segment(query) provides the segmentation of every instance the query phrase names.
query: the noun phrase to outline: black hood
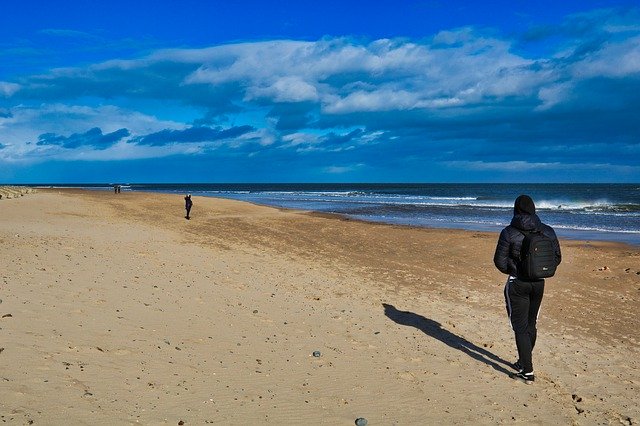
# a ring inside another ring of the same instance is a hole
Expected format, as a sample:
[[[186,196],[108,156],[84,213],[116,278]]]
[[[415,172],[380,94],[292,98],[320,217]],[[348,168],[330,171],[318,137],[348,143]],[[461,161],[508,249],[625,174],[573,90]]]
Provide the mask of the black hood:
[[[511,225],[519,229],[528,231],[532,230],[539,229],[541,225],[541,221],[536,214],[515,214],[511,221]]]
[[[525,214],[532,215],[536,213],[535,209],[535,205],[531,197],[527,195],[519,195],[515,201],[514,206],[514,215]]]

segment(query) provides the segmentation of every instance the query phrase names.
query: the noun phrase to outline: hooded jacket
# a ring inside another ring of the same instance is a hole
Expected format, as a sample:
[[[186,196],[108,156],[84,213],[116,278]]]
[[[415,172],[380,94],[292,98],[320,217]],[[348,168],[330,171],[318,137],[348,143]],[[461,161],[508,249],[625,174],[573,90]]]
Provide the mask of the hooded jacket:
[[[561,263],[561,252],[558,240],[553,228],[541,222],[535,211],[535,207],[530,197],[524,195],[517,198],[514,207],[514,215],[509,226],[505,227],[502,231],[499,237],[494,257],[494,263],[498,270],[511,276],[518,277],[518,263],[524,235],[521,231],[539,231],[553,241],[557,264]]]

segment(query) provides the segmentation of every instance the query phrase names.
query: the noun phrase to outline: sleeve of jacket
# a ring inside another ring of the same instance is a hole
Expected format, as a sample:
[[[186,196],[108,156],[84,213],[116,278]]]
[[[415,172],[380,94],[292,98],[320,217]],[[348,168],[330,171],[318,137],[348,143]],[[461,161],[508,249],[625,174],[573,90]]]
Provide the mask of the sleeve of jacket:
[[[494,256],[494,264],[498,270],[505,274],[517,276],[517,267],[513,259],[509,257],[511,244],[508,230],[505,227],[502,231],[499,237]]]
[[[555,233],[555,230],[554,232],[552,228],[551,231],[553,235],[553,240],[557,265],[561,264],[562,258],[561,251],[560,247],[559,242]]]

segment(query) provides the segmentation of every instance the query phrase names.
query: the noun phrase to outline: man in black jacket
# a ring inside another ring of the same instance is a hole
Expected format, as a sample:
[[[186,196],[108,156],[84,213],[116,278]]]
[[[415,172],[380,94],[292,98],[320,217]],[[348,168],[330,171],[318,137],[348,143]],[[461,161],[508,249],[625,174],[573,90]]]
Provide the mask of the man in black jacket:
[[[494,257],[494,264],[502,272],[509,275],[504,291],[507,309],[514,332],[519,358],[513,365],[517,372],[512,376],[529,384],[534,381],[532,358],[532,351],[535,345],[537,332],[536,323],[544,291],[544,280],[531,281],[523,279],[519,272],[520,254],[525,232],[538,231],[552,240],[557,264],[561,263],[561,253],[559,243],[553,228],[543,223],[536,214],[533,200],[527,195],[520,195],[516,200],[514,206],[514,215],[510,225],[504,228],[501,233],[498,241]]]
[[[186,216],[185,217],[188,221],[190,218],[190,211],[192,207],[193,203],[191,199],[191,194],[188,194],[188,195],[184,197],[185,201]]]

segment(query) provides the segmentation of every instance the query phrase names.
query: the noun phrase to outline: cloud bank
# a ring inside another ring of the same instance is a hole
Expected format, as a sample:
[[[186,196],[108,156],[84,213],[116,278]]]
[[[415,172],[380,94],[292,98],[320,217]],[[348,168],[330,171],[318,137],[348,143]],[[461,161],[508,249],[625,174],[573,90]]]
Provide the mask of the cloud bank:
[[[101,129],[97,128],[93,128],[86,132],[81,134],[76,134],[66,137],[52,133],[46,133],[39,136],[38,141],[36,145],[40,146],[47,145],[54,145],[63,147],[69,149],[74,149],[83,146],[89,146],[99,150],[103,150],[113,145],[120,140],[130,135],[129,129],[120,129],[114,132],[106,134],[102,133]]]
[[[362,170],[392,170],[425,162],[450,171],[508,172],[546,170],[548,165],[602,172],[603,163],[620,176],[639,178],[640,128],[636,123],[640,105],[640,24],[639,10],[607,10],[569,17],[562,25],[526,29],[520,37],[507,37],[473,28],[452,29],[422,40],[388,39],[365,41],[346,38],[327,38],[315,41],[277,40],[228,44],[198,49],[164,49],[136,59],[117,59],[82,67],[57,68],[40,75],[25,75],[13,81],[0,82],[0,162],[43,161],[52,158],[77,158],[72,151],[94,152],[90,159],[153,158],[187,154],[212,158],[259,158],[277,161],[296,161],[316,168],[318,176]]]

